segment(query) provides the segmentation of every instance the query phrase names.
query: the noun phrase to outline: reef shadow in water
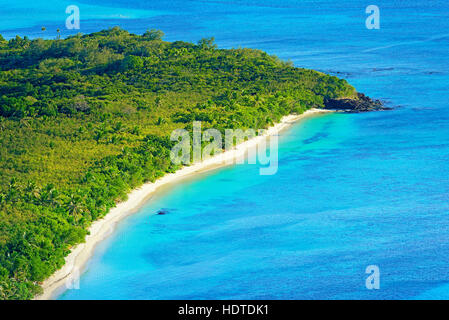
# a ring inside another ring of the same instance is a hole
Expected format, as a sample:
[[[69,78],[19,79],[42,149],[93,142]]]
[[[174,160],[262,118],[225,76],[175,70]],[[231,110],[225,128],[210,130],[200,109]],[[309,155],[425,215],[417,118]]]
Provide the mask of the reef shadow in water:
[[[155,213],[158,215],[165,215],[170,213],[176,210],[174,209],[166,208],[162,208],[160,209]]]

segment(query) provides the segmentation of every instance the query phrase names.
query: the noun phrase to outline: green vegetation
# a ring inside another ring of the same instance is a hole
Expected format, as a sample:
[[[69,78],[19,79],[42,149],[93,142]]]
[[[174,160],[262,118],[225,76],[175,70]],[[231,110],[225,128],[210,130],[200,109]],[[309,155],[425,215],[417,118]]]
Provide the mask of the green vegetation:
[[[310,107],[323,107],[323,99],[355,96],[355,90],[346,81],[314,71],[297,68],[259,50],[245,49],[222,50],[217,48],[212,39],[204,39],[195,44],[178,41],[171,43],[162,41],[163,32],[152,29],[140,37],[117,28],[86,35],[79,35],[64,39],[48,40],[17,37],[8,41],[0,38],[0,299],[30,299],[41,290],[38,284],[62,266],[71,247],[83,241],[91,222],[102,217],[117,203],[125,199],[130,190],[179,169],[168,160],[172,143],[168,137],[174,128],[191,128],[193,120],[202,120],[204,128],[265,128],[289,113],[301,113]]]

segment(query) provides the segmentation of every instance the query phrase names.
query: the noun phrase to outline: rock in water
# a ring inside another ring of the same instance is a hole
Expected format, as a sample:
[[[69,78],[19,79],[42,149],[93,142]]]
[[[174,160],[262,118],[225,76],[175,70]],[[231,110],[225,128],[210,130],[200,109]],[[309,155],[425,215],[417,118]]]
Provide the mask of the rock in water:
[[[160,209],[159,211],[158,209],[157,215],[164,215],[168,213],[168,210],[164,209]]]
[[[367,96],[362,93],[357,93],[357,97],[352,99],[345,98],[341,99],[327,99],[324,101],[325,109],[332,110],[339,110],[347,112],[357,113],[362,112],[376,111],[385,110],[391,110],[392,108],[385,107],[383,103],[379,100],[374,100]]]

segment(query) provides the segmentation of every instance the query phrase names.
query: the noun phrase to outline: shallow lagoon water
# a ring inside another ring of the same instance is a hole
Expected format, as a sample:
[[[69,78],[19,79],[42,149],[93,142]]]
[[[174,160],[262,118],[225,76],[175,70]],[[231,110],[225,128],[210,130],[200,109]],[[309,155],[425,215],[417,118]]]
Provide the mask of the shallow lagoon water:
[[[439,186],[447,173],[444,160],[435,158],[440,147],[416,145],[413,149],[392,150],[391,144],[400,143],[400,138],[385,145],[384,134],[374,139],[366,130],[377,131],[382,124],[384,113],[351,116],[338,114],[313,117],[283,133],[281,140],[279,171],[275,176],[258,176],[258,166],[235,166],[206,173],[160,192],[135,215],[120,224],[114,235],[99,247],[80,283],[80,290],[71,290],[62,295],[62,299],[104,298],[109,299],[271,299],[412,298],[446,282],[448,259],[445,254],[449,248],[447,237],[449,223],[447,195]],[[365,267],[374,264],[381,269],[381,290],[365,289]],[[440,182],[429,181],[423,182],[423,177],[440,174]],[[169,208],[169,214],[162,216],[154,215],[159,208]],[[367,146],[368,141],[377,148]]]
[[[99,246],[81,278],[79,290],[69,290],[59,295],[60,299],[378,299],[449,298],[449,121],[448,108],[449,66],[447,56],[449,49],[449,6],[447,1],[377,1],[381,11],[381,30],[365,29],[365,2],[355,0],[338,3],[329,0],[315,1],[238,1],[150,1],[112,0],[106,2],[84,0],[69,3],[80,5],[82,19],[80,31],[85,33],[117,25],[139,34],[152,27],[165,30],[167,40],[195,40],[213,35],[220,47],[249,47],[262,49],[294,62],[296,66],[316,69],[345,78],[362,92],[385,100],[395,111],[360,114],[334,114],[314,117],[300,122],[280,135],[279,170],[275,176],[260,176],[258,165],[242,165],[223,168],[199,175],[157,193],[139,212],[120,223],[110,238]],[[56,28],[64,26],[64,1],[48,9],[43,1],[21,1],[21,10],[16,10],[19,4],[9,3],[10,11],[0,11],[0,33],[10,38],[17,33],[38,36],[42,25],[46,24],[49,38]],[[365,268],[369,265],[379,265],[381,275],[380,290],[367,290]],[[159,216],[154,214],[161,208],[171,209],[168,215]],[[15,14],[20,17],[9,23],[5,17]],[[21,19],[28,12],[32,12],[33,20]]]

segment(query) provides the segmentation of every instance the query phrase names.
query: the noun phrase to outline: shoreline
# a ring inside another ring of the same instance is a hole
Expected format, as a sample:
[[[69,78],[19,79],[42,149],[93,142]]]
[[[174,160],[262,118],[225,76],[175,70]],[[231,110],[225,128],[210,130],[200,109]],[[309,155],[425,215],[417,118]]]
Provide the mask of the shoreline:
[[[65,258],[65,265],[42,283],[43,293],[35,297],[34,300],[48,300],[52,299],[61,292],[68,278],[77,276],[81,276],[83,269],[93,254],[96,246],[102,241],[112,234],[117,224],[123,219],[139,210],[144,203],[149,199],[151,195],[161,187],[197,173],[205,172],[209,170],[234,164],[236,160],[244,156],[247,150],[255,146],[268,137],[277,134],[281,131],[290,126],[299,120],[315,114],[326,113],[331,113],[336,111],[323,109],[310,109],[299,115],[289,115],[282,118],[280,122],[267,129],[263,135],[255,137],[240,144],[230,150],[221,153],[197,163],[182,168],[174,173],[167,174],[154,182],[147,183],[129,193],[126,201],[120,203],[115,207],[111,209],[105,217],[92,223],[89,229],[90,234],[87,235],[84,243],[76,245]]]

